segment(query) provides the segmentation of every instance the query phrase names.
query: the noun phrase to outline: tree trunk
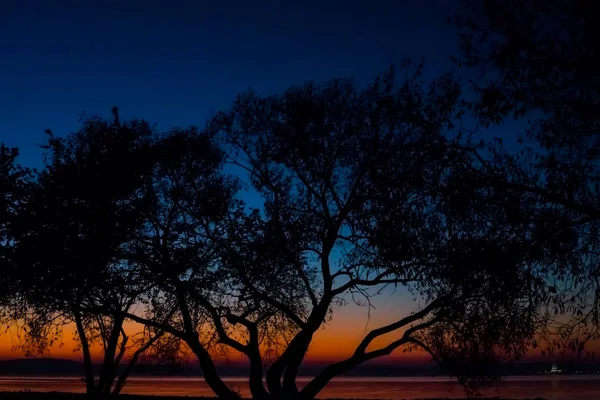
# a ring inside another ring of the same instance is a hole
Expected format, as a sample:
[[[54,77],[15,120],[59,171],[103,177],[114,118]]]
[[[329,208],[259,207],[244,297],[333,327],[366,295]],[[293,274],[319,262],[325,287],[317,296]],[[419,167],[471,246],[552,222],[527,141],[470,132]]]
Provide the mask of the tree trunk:
[[[326,316],[331,301],[328,297],[324,297],[319,305],[313,311],[309,317],[305,326],[292,341],[286,350],[287,354],[284,371],[282,388],[285,398],[300,398],[298,389],[296,383],[299,368],[307,352],[313,337],[314,333],[318,330]]]
[[[74,313],[74,317],[78,334],[81,344],[83,355],[84,372],[85,376],[86,386],[86,391],[89,396],[92,396],[96,394],[96,388],[94,379],[93,366],[88,342],[83,324],[82,318],[80,313],[77,309]]]
[[[286,398],[297,398],[299,393],[296,383],[299,367],[305,355],[312,338],[313,334],[304,334],[298,345],[290,355],[289,361],[284,372],[282,388]]]
[[[118,396],[124,387],[126,380],[129,376],[137,364],[139,357],[153,345],[164,333],[161,332],[150,339],[142,346],[137,349],[132,356],[126,368],[118,377],[111,395],[114,398]],[[121,360],[122,354],[121,353],[117,360]],[[125,336],[124,338],[125,342],[127,340]],[[124,353],[124,346],[122,350]],[[116,362],[115,365],[119,365]]]
[[[111,393],[111,398],[116,398],[121,392],[125,385],[126,380],[129,376],[135,365],[136,365],[139,354],[134,354],[129,364],[125,370],[121,373],[117,379],[115,386]]]
[[[305,355],[314,333],[320,325],[313,321],[319,321],[322,305],[311,319],[313,323],[304,327],[304,329],[295,336],[281,356],[273,363],[267,372],[267,384],[270,394],[275,398],[297,398],[299,392],[296,385],[296,380],[299,367]]]
[[[196,337],[194,338],[187,338],[187,343],[198,359],[203,372],[204,379],[211,389],[220,400],[238,400],[241,398],[232,389],[225,384],[219,375],[209,352],[201,345]]]
[[[271,397],[265,388],[263,382],[263,372],[262,359],[260,355],[258,347],[252,349],[248,352],[248,356],[250,360],[250,367],[249,386],[251,394],[253,399],[262,399],[267,400]]]
[[[193,325],[190,315],[191,315],[187,303],[184,290],[180,281],[176,279],[173,282],[175,288],[184,324],[186,334],[183,338],[198,359],[203,372],[203,375],[206,382],[218,398],[225,400],[241,399],[231,388],[226,385],[220,377],[210,354],[200,343],[198,339],[198,335]]]
[[[277,399],[281,398],[290,399],[297,397],[298,391],[295,382],[295,373],[291,386],[289,381],[290,375],[287,373],[291,363],[299,357],[298,352],[304,352],[305,333],[301,332],[292,340],[285,351],[271,366],[267,372],[267,385],[271,396]],[[286,381],[286,377],[289,379]]]
[[[122,326],[123,318],[119,317],[114,318],[110,337],[107,343],[107,347],[105,350],[104,359],[98,386],[101,393],[107,398],[111,395],[112,388],[116,375],[116,371],[117,365],[115,365],[115,357]]]
[[[286,359],[284,357],[286,356],[286,352],[289,348],[289,345],[287,350],[268,368],[266,376],[267,386],[270,395],[277,399],[282,398],[282,386],[281,381],[285,368]]]

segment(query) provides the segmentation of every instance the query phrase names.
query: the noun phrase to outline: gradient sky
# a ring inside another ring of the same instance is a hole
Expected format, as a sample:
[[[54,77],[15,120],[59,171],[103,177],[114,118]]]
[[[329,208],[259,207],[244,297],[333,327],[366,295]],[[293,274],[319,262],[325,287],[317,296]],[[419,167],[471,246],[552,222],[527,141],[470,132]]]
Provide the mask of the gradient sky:
[[[237,93],[252,87],[261,94],[275,93],[306,80],[324,81],[331,78],[353,76],[361,83],[406,57],[427,60],[427,74],[433,76],[453,68],[448,59],[457,49],[454,29],[445,22],[456,6],[455,0],[385,0],[254,1],[62,0],[4,0],[0,5],[0,142],[21,148],[23,164],[39,166],[42,159],[37,145],[47,127],[60,135],[76,129],[79,114],[107,114],[114,104],[120,108],[123,119],[138,117],[157,123],[160,130],[192,124],[202,125],[212,113],[227,106]],[[348,356],[364,334],[367,320],[367,309],[348,306],[319,335],[308,357],[315,360]],[[376,300],[369,328],[391,321],[413,309],[411,298],[401,293]],[[13,357],[10,334],[0,337],[0,357]],[[52,355],[75,357],[72,342],[63,348],[54,350]]]

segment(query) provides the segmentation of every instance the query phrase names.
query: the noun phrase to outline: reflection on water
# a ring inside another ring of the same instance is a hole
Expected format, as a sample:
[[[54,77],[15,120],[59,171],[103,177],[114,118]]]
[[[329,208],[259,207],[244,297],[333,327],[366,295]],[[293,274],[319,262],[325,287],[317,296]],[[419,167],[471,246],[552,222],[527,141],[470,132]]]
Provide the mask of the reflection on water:
[[[372,378],[340,378],[334,381],[320,394],[321,398],[335,397],[340,398],[386,399],[406,399],[440,397],[452,398],[464,397],[464,392],[457,384],[449,382],[447,378]],[[549,400],[593,400],[600,399],[600,376],[532,376],[530,377],[508,377],[496,388],[483,391],[486,396],[511,398],[542,397]],[[134,377],[129,380],[123,393],[153,395],[196,396],[211,396],[212,392],[200,378],[150,378]],[[84,383],[77,378],[67,377],[0,377],[0,391],[16,391],[27,389],[34,391],[57,391],[84,392]],[[240,391],[244,397],[250,397],[244,378],[230,378],[226,380],[229,385]]]

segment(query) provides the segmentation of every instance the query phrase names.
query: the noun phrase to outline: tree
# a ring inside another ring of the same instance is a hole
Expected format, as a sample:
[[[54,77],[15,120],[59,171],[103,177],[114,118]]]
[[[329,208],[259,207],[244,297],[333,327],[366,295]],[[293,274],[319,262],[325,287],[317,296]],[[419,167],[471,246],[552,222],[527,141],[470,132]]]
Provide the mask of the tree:
[[[130,273],[115,273],[126,268],[120,255],[131,236],[140,226],[145,208],[139,189],[152,173],[152,141],[155,133],[150,125],[143,121],[121,122],[116,107],[111,120],[107,121],[99,117],[84,118],[80,130],[63,138],[57,137],[48,131],[47,143],[42,147],[47,151],[45,167],[37,174],[31,196],[25,206],[25,212],[18,221],[20,234],[16,248],[15,262],[20,272],[14,281],[23,304],[18,313],[13,309],[12,319],[22,324],[25,337],[22,348],[29,354],[43,352],[57,340],[62,326],[75,323],[77,336],[83,355],[87,393],[106,397],[118,394],[128,373],[141,354],[163,334],[159,331],[148,329],[137,337],[129,337],[124,328],[122,316],[94,312],[98,307],[131,310],[139,297],[138,277]],[[90,348],[94,342],[99,342],[103,351],[103,360],[98,379],[95,379]],[[133,351],[129,365],[117,380],[117,370],[128,350]],[[132,349],[135,339],[144,339]]]
[[[321,86],[311,83],[289,89],[283,95],[260,97],[251,91],[238,97],[230,109],[211,120],[210,132],[221,139],[229,162],[246,172],[253,189],[263,197],[262,228],[256,238],[239,228],[219,240],[222,266],[240,286],[245,299],[252,299],[257,305],[275,310],[271,318],[281,318],[293,326],[291,339],[266,372],[267,388],[262,385],[262,374],[250,375],[250,387],[255,398],[314,398],[331,379],[366,361],[386,355],[399,348],[420,348],[465,379],[487,372],[464,369],[478,360],[508,359],[522,355],[542,320],[537,306],[544,297],[543,266],[547,258],[545,238],[540,233],[549,211],[532,207],[528,197],[477,185],[488,173],[469,140],[461,130],[460,90],[455,80],[447,74],[424,89],[419,69],[400,83],[394,70],[380,77],[366,89],[358,89],[351,80],[335,80]],[[361,295],[369,302],[372,296],[388,285],[405,287],[419,300],[416,312],[368,333],[350,358],[328,366],[302,389],[297,388],[297,373],[314,335],[339,304]],[[260,359],[260,339],[235,346],[250,359]],[[254,323],[244,314],[234,314],[250,338],[257,333]],[[373,348],[373,340],[389,333],[397,335],[386,347]],[[291,287],[297,291],[291,296],[281,289]],[[225,344],[234,339],[225,335],[221,340]]]
[[[562,321],[553,332],[559,339],[553,343],[569,350],[581,351],[586,341],[596,339],[600,323],[597,268],[600,184],[598,172],[600,111],[599,75],[596,67],[600,56],[598,28],[593,16],[600,11],[596,2],[574,0],[564,1],[519,1],[472,0],[464,2],[463,11],[453,19],[459,29],[463,63],[477,72],[478,76],[472,87],[479,96],[472,104],[473,113],[486,125],[502,123],[507,117],[530,117],[519,139],[526,145],[524,150],[515,156],[493,148],[501,167],[490,164],[489,169],[496,168],[498,179],[489,183],[511,190],[517,190],[537,196],[539,204],[547,208],[550,204],[562,213],[562,235],[576,235],[578,244],[568,261],[558,261],[551,275],[555,276],[553,304]],[[526,179],[516,183],[502,177],[501,166],[510,163]]]

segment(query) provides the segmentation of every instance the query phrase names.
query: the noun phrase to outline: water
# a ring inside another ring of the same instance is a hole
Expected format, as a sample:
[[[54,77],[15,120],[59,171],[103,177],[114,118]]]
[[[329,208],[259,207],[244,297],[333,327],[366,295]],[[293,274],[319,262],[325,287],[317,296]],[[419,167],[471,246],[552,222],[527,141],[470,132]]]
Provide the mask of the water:
[[[321,392],[319,398],[342,398],[383,399],[407,399],[441,397],[451,398],[464,397],[464,391],[455,383],[450,383],[447,378],[426,378],[414,377],[392,378],[353,378],[339,378],[331,382],[326,389]],[[542,397],[549,400],[600,400],[600,376],[589,375],[587,376],[536,376],[508,377],[496,388],[484,391],[485,396],[521,399],[529,397]],[[211,396],[212,392],[200,378],[181,378],[131,377],[123,393],[144,395]],[[69,377],[0,377],[0,391],[16,391],[27,389],[34,391],[48,391],[81,392],[85,390],[83,382],[77,378]],[[250,397],[244,378],[229,378],[225,381],[246,397]],[[307,380],[300,378],[300,386]]]

